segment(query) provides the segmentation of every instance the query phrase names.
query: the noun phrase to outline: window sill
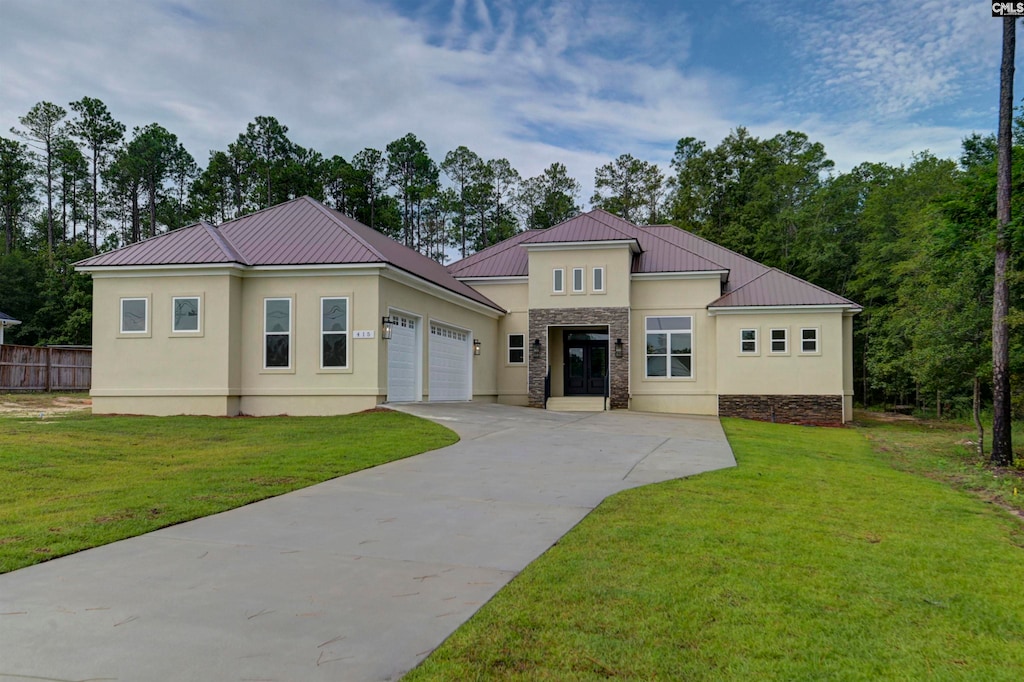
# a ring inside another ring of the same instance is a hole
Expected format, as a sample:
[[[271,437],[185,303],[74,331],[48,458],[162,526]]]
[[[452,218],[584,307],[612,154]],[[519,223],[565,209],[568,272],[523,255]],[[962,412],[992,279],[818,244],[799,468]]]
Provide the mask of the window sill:
[[[152,332],[119,332],[116,336],[116,338],[121,339],[131,339],[152,338]]]
[[[354,368],[350,366],[347,367],[322,367],[317,370],[316,374],[325,374],[329,375],[334,374],[354,374]]]

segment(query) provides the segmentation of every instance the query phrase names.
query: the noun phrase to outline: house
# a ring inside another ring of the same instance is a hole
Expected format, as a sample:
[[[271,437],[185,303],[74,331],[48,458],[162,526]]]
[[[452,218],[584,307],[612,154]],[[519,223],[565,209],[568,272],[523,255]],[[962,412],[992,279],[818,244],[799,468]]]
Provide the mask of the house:
[[[77,263],[94,278],[93,401],[95,413],[196,414],[337,414],[367,409],[384,402],[477,400],[560,409],[614,408],[827,423],[848,422],[852,413],[852,316],[861,310],[854,302],[671,226],[640,227],[598,209],[546,230],[526,231],[446,267],[305,196],[215,227],[204,222]]]
[[[4,330],[7,328],[21,323],[22,322],[1,311],[0,312],[0,345],[4,345]]]

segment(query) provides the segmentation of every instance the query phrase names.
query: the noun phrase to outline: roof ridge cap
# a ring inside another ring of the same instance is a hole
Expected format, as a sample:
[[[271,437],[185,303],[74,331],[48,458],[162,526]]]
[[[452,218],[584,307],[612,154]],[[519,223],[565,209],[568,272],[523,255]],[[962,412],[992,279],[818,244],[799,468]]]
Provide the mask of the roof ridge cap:
[[[327,216],[341,229],[361,244],[373,254],[379,258],[381,262],[390,263],[390,260],[376,248],[359,235],[341,218],[340,213],[325,206],[308,195],[299,198],[305,200]],[[375,229],[365,226],[371,230]]]
[[[241,253],[232,245],[226,236],[221,234],[217,228],[204,220],[200,220],[198,224],[204,227],[207,233],[213,240],[220,250],[232,260],[245,265],[251,265],[248,261],[242,257]]]

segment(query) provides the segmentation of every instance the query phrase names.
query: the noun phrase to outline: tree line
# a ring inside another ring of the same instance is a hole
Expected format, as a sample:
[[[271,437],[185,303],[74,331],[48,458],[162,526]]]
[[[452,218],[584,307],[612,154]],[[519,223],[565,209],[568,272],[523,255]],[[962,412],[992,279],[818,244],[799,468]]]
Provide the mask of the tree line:
[[[89,343],[91,285],[68,265],[81,258],[203,220],[218,223],[306,194],[442,262],[452,253],[461,258],[525,229],[545,229],[581,212],[581,184],[557,161],[536,177],[523,178],[507,159],[485,159],[463,145],[435,158],[412,132],[379,149],[365,148],[347,159],[302,147],[288,138],[289,128],[271,116],[258,116],[224,150],[213,150],[202,169],[170,131],[155,123],[128,132],[99,100],[86,97],[64,108],[45,101],[34,106],[0,142],[0,212],[5,236],[0,271],[0,309],[26,321],[8,332],[11,341],[29,343]],[[856,320],[856,399],[863,404],[929,404],[944,412],[970,410],[973,399],[991,396],[991,314],[995,228],[996,146],[994,136],[974,134],[963,141],[960,159],[942,159],[923,151],[901,165],[867,162],[837,173],[822,144],[795,130],[760,139],[740,126],[715,145],[688,136],[678,140],[668,169],[626,153],[595,169],[592,204],[639,224],[670,223],[847,297],[865,306]],[[1011,334],[1011,375],[1015,380],[1024,370],[1024,346]],[[1010,276],[1011,325],[1019,324],[1020,279]],[[1011,253],[1021,253],[1017,223],[1009,225]],[[1017,119],[1014,143],[1024,142],[1024,125]],[[1024,168],[1014,161],[1013,185],[1020,184]],[[1020,193],[1015,192],[1013,215],[1021,215]],[[1024,412],[1024,398],[1014,394],[1015,411]]]

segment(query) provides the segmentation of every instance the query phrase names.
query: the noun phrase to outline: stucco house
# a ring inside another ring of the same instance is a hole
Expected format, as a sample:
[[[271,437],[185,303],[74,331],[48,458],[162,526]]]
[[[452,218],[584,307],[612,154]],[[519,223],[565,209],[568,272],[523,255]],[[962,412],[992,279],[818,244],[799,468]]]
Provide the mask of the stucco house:
[[[479,400],[554,409],[627,409],[842,424],[852,416],[852,318],[861,308],[849,300],[671,226],[638,226],[597,209],[546,230],[526,231],[446,267],[305,196],[215,227],[204,222],[77,263],[94,278],[93,405],[96,413],[193,414],[338,414],[370,408],[385,402]]]

